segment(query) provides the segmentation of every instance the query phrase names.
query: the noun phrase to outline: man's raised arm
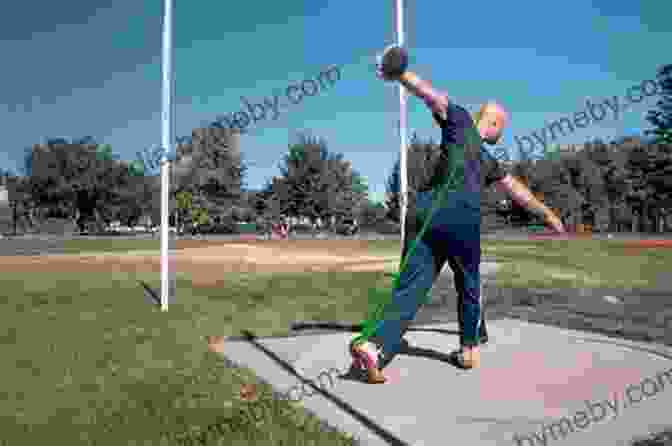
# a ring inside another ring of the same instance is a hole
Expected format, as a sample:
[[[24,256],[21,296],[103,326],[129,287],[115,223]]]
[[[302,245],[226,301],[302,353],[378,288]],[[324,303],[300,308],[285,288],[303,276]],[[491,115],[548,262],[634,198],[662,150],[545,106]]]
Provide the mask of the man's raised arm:
[[[429,81],[421,79],[418,75],[410,71],[404,72],[399,80],[404,87],[414,95],[423,100],[430,110],[445,119],[448,105],[449,102],[446,94],[434,89]]]

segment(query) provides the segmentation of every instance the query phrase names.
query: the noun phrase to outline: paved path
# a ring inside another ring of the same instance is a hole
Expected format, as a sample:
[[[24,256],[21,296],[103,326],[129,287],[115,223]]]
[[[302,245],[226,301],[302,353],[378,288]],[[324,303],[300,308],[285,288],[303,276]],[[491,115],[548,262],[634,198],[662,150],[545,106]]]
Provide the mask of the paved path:
[[[352,335],[343,333],[244,341],[226,342],[226,356],[234,362],[251,368],[263,379],[282,392],[301,384],[300,375],[314,383],[304,385],[302,405],[334,427],[350,433],[366,445],[497,445],[508,444],[528,446],[550,444],[552,439],[569,439],[568,444],[617,445],[638,435],[645,435],[670,423],[669,409],[672,405],[672,347],[637,343],[508,319],[501,319],[488,324],[494,342],[483,348],[483,367],[473,371],[463,371],[451,364],[448,353],[457,347],[456,324],[437,324],[419,327],[407,334],[410,346],[385,369],[390,381],[384,385],[367,385],[348,372],[349,360],[345,347]],[[589,414],[592,422],[575,418],[575,414],[594,404],[604,405],[605,415]],[[638,385],[648,378],[656,381],[642,389],[631,391],[629,400],[624,392],[629,385]],[[331,370],[333,385],[321,373]],[[298,387],[291,394],[294,399],[300,399]],[[612,400],[612,410],[603,400]]]
[[[559,444],[630,445],[633,439],[646,437],[670,427],[672,402],[672,293],[662,290],[499,290],[486,283],[485,291],[490,342],[483,350],[483,365],[479,370],[463,371],[451,364],[448,354],[458,347],[455,300],[450,272],[441,276],[433,291],[434,303],[423,308],[406,336],[410,346],[385,369],[391,381],[384,385],[365,385],[350,372],[346,347],[353,334],[341,331],[296,333],[294,337],[227,340],[225,355],[231,363],[249,367],[281,393],[305,380],[313,380],[302,387],[308,395],[300,403],[330,426],[353,434],[365,445],[444,445],[448,444],[538,446]],[[492,264],[481,269],[484,274],[494,272]],[[670,444],[640,442],[641,446]]]

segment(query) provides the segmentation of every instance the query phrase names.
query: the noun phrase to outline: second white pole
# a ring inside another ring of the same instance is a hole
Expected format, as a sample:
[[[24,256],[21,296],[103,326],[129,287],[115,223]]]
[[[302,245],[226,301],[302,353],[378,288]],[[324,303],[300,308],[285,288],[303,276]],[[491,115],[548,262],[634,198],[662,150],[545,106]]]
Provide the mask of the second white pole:
[[[407,137],[407,118],[406,95],[404,87],[400,83],[399,88],[400,111],[399,122],[400,150],[400,211],[401,233],[401,248],[403,252],[405,242],[405,230],[408,200],[407,163],[407,151],[406,147]],[[397,43],[401,48],[404,44],[404,32],[403,23],[404,0],[396,0],[396,27]]]
[[[173,0],[164,0],[163,40],[162,55],[162,146],[161,175],[161,217],[160,236],[161,244],[160,248],[161,270],[161,311],[167,311],[169,298],[171,291],[171,280],[169,268],[169,212],[170,168],[168,156],[172,149],[172,118],[171,114],[172,108],[173,79],[172,72],[172,42]]]

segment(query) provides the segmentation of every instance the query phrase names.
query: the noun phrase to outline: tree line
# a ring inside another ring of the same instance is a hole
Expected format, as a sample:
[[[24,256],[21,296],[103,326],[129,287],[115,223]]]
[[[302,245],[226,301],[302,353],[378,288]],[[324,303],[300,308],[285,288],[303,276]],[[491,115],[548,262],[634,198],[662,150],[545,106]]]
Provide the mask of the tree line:
[[[382,212],[382,206],[369,203],[367,182],[341,154],[329,151],[325,140],[299,133],[279,166],[281,174],[271,180],[259,191],[247,190],[244,180],[248,167],[240,152],[239,135],[236,130],[213,125],[194,130],[189,138],[180,138],[171,170],[171,224],[180,226],[213,223],[220,225],[223,232],[235,231],[235,223],[244,221],[265,222],[277,221],[282,217],[306,217],[313,222],[362,216],[362,208],[369,206]],[[109,145],[99,144],[91,136],[74,140],[54,138],[25,150],[23,176],[4,171],[3,176],[8,188],[10,202],[19,215],[32,223],[49,218],[71,219],[82,230],[102,231],[113,220],[129,226],[137,225],[143,217],[149,217],[155,224],[160,221],[160,176],[155,173],[138,175],[137,163],[120,160]]]
[[[399,160],[394,164],[387,180],[385,205],[371,202],[366,181],[341,154],[330,151],[326,140],[302,132],[291,142],[279,165],[280,174],[269,181],[258,191],[249,190],[244,182],[250,165],[240,153],[240,132],[215,122],[206,127],[194,129],[190,136],[178,139],[171,171],[171,223],[179,226],[212,223],[223,226],[223,232],[234,231],[236,221],[272,222],[284,217],[307,217],[312,223],[349,218],[355,218],[366,227],[399,222]],[[672,220],[672,65],[666,65],[657,71],[663,90],[660,100],[646,118],[653,128],[647,132],[651,138],[627,137],[608,143],[595,138],[569,152],[553,151],[553,155],[540,160],[524,159],[508,164],[509,171],[520,178],[571,226],[582,223],[610,231],[658,231]],[[160,220],[160,178],[157,172],[120,159],[109,145],[99,144],[92,136],[73,140],[53,138],[25,150],[23,175],[1,171],[15,214],[33,223],[51,217],[71,219],[83,230],[88,226],[100,231],[113,220],[132,227],[147,215],[157,224]],[[484,228],[526,225],[535,222],[534,218],[493,188],[482,192],[482,219]],[[409,203],[417,189],[428,180],[438,156],[438,144],[431,139],[424,140],[415,134],[409,140],[408,155]]]

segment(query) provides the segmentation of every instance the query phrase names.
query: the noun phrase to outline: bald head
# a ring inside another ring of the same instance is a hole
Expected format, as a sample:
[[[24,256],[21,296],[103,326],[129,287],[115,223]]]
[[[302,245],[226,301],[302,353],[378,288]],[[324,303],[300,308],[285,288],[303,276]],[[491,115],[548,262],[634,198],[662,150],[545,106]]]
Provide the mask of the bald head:
[[[484,142],[491,144],[495,144],[500,140],[505,127],[508,123],[509,119],[508,113],[502,105],[494,101],[489,101],[482,105],[477,116],[477,128]]]
[[[505,122],[508,122],[508,114],[505,108],[500,104],[494,101],[490,101],[482,105],[481,110],[481,115],[490,114],[494,114],[499,115],[504,118]]]

